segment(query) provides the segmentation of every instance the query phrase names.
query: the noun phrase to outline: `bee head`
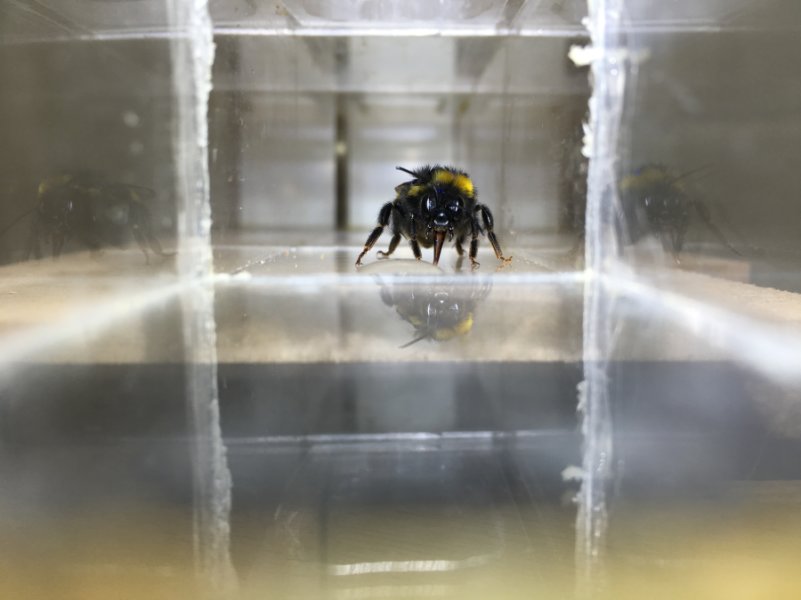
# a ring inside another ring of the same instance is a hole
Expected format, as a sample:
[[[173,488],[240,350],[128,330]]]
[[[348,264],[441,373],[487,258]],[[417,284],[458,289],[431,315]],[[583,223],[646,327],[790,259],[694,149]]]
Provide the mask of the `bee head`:
[[[424,225],[424,234],[426,238],[434,240],[434,264],[437,264],[445,238],[452,239],[455,230],[470,219],[468,203],[475,199],[475,191],[471,178],[465,173],[452,167],[434,166],[427,166],[413,171],[400,167],[398,169],[413,175],[415,179],[403,185],[408,199],[419,202],[418,213]]]
[[[426,222],[428,229],[434,232],[442,232],[452,235],[454,229],[465,217],[465,203],[463,198],[450,187],[432,184],[420,195],[420,212]]]
[[[454,226],[459,223],[466,217],[465,208],[466,202],[475,198],[475,190],[471,179],[466,173],[450,167],[434,166],[436,167],[424,167],[415,171],[409,170],[401,167],[397,168],[414,176],[414,180],[408,183],[407,193],[409,197],[419,199],[419,210],[430,230],[447,232],[452,231]]]

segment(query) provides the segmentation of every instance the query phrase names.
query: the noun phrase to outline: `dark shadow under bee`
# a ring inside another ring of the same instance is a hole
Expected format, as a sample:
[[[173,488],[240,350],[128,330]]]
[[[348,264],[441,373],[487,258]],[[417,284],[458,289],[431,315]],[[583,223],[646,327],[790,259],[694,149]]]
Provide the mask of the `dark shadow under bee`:
[[[145,257],[146,263],[150,261],[149,251],[163,259],[173,255],[165,252],[154,233],[149,210],[145,203],[156,197],[153,190],[135,185],[103,182],[89,176],[68,174],[49,177],[41,182],[31,224],[25,258],[42,257],[42,240],[49,242],[53,258],[60,256],[66,243],[71,240],[76,240],[91,251],[98,251],[108,245],[119,245],[126,234],[132,235]]]
[[[413,176],[412,180],[395,187],[396,199],[384,205],[379,212],[377,225],[366,240],[363,250],[356,260],[357,266],[382,234],[385,227],[390,226],[393,235],[386,252],[378,252],[379,258],[387,258],[395,251],[402,237],[408,239],[415,258],[420,260],[422,256],[421,247],[434,249],[433,264],[438,264],[442,248],[446,239],[453,241],[460,258],[464,255],[464,244],[470,239],[469,256],[473,268],[480,266],[476,259],[480,235],[486,234],[498,259],[505,264],[511,261],[511,257],[504,257],[494,230],[494,219],[489,208],[477,202],[477,194],[472,181],[466,173],[452,167],[435,165],[422,167],[416,170],[396,168]]]
[[[391,284],[378,280],[381,287],[381,298],[386,305],[395,309],[400,318],[412,325],[414,329],[414,338],[400,347],[405,348],[423,340],[443,342],[465,336],[473,329],[477,305],[486,299],[492,288],[492,280],[484,278],[468,281],[452,282],[445,284],[409,284],[398,282]]]

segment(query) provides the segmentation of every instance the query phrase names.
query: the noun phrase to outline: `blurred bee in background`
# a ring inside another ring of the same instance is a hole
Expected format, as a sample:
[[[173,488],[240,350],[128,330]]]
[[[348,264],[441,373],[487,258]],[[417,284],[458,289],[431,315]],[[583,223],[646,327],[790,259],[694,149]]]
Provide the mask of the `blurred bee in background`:
[[[420,260],[422,256],[420,246],[427,248],[434,246],[433,264],[437,265],[445,239],[454,240],[456,249],[460,257],[464,255],[463,243],[470,237],[469,258],[474,269],[480,265],[476,259],[479,235],[486,234],[494,250],[496,257],[505,264],[511,261],[511,257],[504,257],[494,231],[494,219],[488,207],[477,202],[477,193],[470,177],[464,172],[452,167],[435,165],[422,167],[416,170],[396,168],[413,176],[413,180],[400,184],[395,188],[396,198],[382,207],[378,216],[378,224],[366,240],[363,250],[357,259],[356,266],[362,265],[361,260],[377,241],[386,226],[390,225],[393,235],[386,252],[378,252],[379,258],[389,257],[396,249],[402,236],[409,240],[415,258]]]
[[[618,180],[619,204],[615,226],[618,238],[622,244],[633,244],[650,235],[659,239],[665,253],[669,253],[678,264],[687,233],[694,221],[698,218],[723,246],[738,256],[743,256],[729,241],[712,219],[707,205],[691,195],[686,186],[692,176],[704,171],[705,167],[681,173],[677,173],[661,164],[648,163],[620,174]],[[584,251],[589,162],[584,150],[588,132],[585,116],[569,129],[560,145],[562,228],[574,237],[575,241],[569,253],[571,260],[577,259]]]
[[[669,252],[678,264],[684,244],[686,234],[693,219],[693,215],[697,215],[708,229],[722,245],[738,256],[743,255],[732,246],[719,228],[713,223],[707,205],[689,195],[684,185],[686,178],[704,169],[698,169],[678,175],[659,164],[646,164],[622,176],[619,182],[620,208],[619,233],[625,242],[633,244],[649,234],[656,236],[660,241],[665,252]]]
[[[678,174],[660,164],[646,164],[619,176],[618,188],[620,202],[616,224],[617,234],[622,244],[634,244],[649,235],[658,238],[665,252],[670,253],[674,260],[679,263],[686,235],[695,218],[699,219],[721,244],[737,256],[743,256],[728,240],[712,219],[708,207],[689,193],[685,185],[691,176],[701,172],[704,168]],[[574,260],[583,252],[585,237],[587,192],[588,160],[581,152],[583,145],[583,132],[577,128],[577,133],[565,145],[562,162],[563,216],[565,227],[575,238],[575,242],[568,255]]]
[[[390,286],[381,282],[381,298],[386,305],[394,308],[399,316],[414,327],[414,338],[400,347],[405,348],[423,340],[442,342],[465,336],[473,329],[476,306],[488,296],[492,287],[491,280],[471,280],[468,283],[459,281],[448,285],[404,284],[400,282]]]
[[[131,234],[144,254],[146,262],[150,262],[149,250],[163,259],[173,255],[164,252],[160,243],[153,232],[150,213],[145,203],[156,197],[153,190],[135,185],[103,182],[94,177],[84,174],[63,174],[46,178],[40,184],[29,236],[26,258],[33,256],[41,259],[41,242],[43,238],[50,242],[51,253],[54,258],[60,256],[66,242],[75,239],[92,251],[97,251],[107,244],[120,245],[127,234]]]

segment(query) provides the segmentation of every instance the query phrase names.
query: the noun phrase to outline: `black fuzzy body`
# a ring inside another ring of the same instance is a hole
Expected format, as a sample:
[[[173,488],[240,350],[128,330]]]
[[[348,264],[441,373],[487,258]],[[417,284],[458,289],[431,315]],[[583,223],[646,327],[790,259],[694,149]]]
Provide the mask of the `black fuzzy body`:
[[[448,241],[463,239],[472,233],[473,224],[471,219],[477,203],[475,190],[471,196],[460,193],[459,189],[452,185],[436,185],[432,183],[432,173],[436,167],[424,167],[414,172],[417,177],[411,181],[398,185],[395,189],[397,196],[394,203],[395,209],[391,214],[390,227],[393,234],[399,233],[408,240],[415,239],[423,248],[431,248],[434,244],[433,229],[433,218],[435,214],[446,213],[450,221],[446,229]],[[452,174],[468,177],[465,172],[449,167],[444,167]],[[435,203],[434,211],[426,211],[425,204],[430,197]],[[448,207],[459,207],[456,215]],[[484,232],[476,222],[480,233]]]
[[[469,239],[470,243],[469,257],[474,268],[479,265],[475,258],[477,253],[479,236],[485,235],[489,238],[498,259],[505,263],[510,260],[503,256],[494,231],[494,219],[489,209],[478,201],[476,190],[468,174],[453,167],[436,165],[422,167],[416,170],[398,169],[411,174],[414,178],[395,187],[396,197],[394,201],[386,203],[379,212],[378,224],[368,238],[356,264],[360,266],[362,258],[379,238],[385,227],[389,226],[393,236],[386,252],[379,252],[379,257],[387,257],[393,253],[402,237],[408,240],[417,259],[422,259],[420,248],[434,248],[434,264],[438,263],[440,253],[444,241],[453,242],[460,257],[464,254],[463,244]]]

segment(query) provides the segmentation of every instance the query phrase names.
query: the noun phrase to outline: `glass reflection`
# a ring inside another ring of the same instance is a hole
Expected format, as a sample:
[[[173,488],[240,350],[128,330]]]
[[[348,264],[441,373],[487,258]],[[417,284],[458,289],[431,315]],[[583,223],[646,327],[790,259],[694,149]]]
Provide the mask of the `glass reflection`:
[[[395,279],[391,281],[378,278],[381,298],[385,305],[394,309],[399,317],[413,327],[412,339],[399,347],[406,348],[424,340],[439,342],[445,342],[466,336],[473,328],[477,306],[486,299],[492,288],[492,278],[472,277],[463,279],[449,279],[441,284],[429,283],[410,283]]]
[[[713,220],[708,205],[690,192],[686,184],[692,176],[706,170],[706,167],[677,174],[666,166],[657,164],[646,164],[632,170],[621,177],[619,185],[621,207],[618,222],[621,239],[626,243],[635,244],[646,236],[653,236],[659,241],[664,252],[671,255],[676,264],[681,264],[681,256],[689,228],[697,223],[703,224],[721,246],[738,256],[743,256],[730,242]]]
[[[122,245],[132,236],[144,255],[146,263],[150,263],[150,251],[162,260],[172,255],[165,253],[159,240],[155,235],[149,205],[156,197],[155,190],[137,185],[108,181],[101,175],[84,172],[57,174],[46,178],[40,183],[35,207],[26,214],[33,213],[25,259],[42,257],[41,242],[49,242],[51,254],[54,258],[60,256],[66,243],[73,241],[94,252],[108,245]]]

